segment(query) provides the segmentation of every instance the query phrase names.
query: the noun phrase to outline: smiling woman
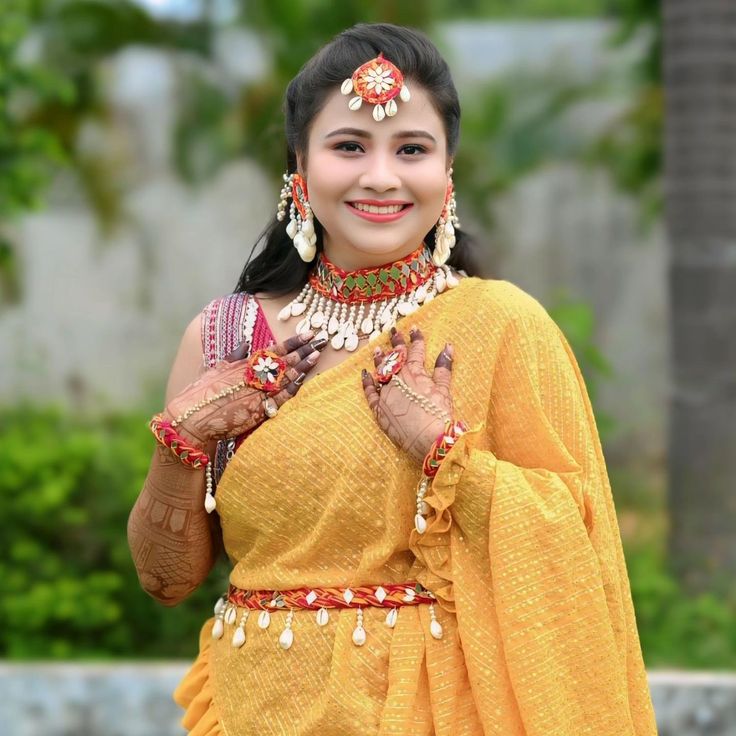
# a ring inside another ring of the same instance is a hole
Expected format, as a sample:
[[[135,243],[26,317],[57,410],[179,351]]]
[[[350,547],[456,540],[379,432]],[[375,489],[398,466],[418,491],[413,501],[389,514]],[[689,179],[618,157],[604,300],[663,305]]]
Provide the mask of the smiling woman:
[[[413,30],[387,25],[359,25],[340,34],[304,66],[286,90],[287,171],[276,213],[259,254],[247,263],[234,293],[214,300],[191,322],[172,368],[164,411],[150,421],[159,445],[129,523],[129,542],[143,588],[166,606],[180,602],[206,578],[222,546],[232,564],[229,585],[201,630],[199,656],[173,696],[185,710],[183,725],[195,736],[274,734],[465,736],[488,734],[650,736],[656,732],[616,516],[594,420],[580,371],[565,338],[538,302],[508,282],[475,277],[457,213],[451,167],[458,140],[460,108],[448,67],[428,38]]]

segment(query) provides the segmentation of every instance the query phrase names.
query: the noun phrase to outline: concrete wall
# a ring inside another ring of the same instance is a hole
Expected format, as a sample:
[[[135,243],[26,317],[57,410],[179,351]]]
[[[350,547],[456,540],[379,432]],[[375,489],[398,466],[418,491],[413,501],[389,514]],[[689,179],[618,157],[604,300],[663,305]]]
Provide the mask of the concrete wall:
[[[186,732],[178,725],[182,713],[170,695],[188,667],[188,663],[152,664],[0,664],[0,732],[5,736],[180,736]],[[649,673],[649,683],[656,714],[659,736],[734,736],[736,732],[736,675],[670,671],[657,671]]]

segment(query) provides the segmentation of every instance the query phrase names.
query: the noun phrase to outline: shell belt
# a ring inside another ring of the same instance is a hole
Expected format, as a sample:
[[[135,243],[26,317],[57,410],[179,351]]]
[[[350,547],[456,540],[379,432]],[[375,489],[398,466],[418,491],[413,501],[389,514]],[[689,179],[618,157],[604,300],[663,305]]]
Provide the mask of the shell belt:
[[[429,604],[430,622],[430,633],[434,639],[442,639],[443,630],[434,610],[435,595],[417,583],[374,585],[356,586],[351,588],[329,587],[302,588],[278,591],[274,590],[244,590],[231,585],[226,593],[217,602],[214,609],[215,617],[212,632],[213,640],[224,637],[225,625],[234,627],[231,641],[233,647],[240,648],[246,643],[246,623],[252,610],[259,610],[257,625],[263,631],[271,626],[272,612],[286,611],[284,626],[278,640],[282,649],[288,650],[294,642],[293,619],[295,609],[315,610],[317,626],[326,626],[329,622],[329,609],[356,608],[356,624],[352,636],[353,643],[358,647],[366,643],[367,633],[363,625],[363,607],[369,606],[389,609],[384,623],[391,628],[395,627],[400,606]]]

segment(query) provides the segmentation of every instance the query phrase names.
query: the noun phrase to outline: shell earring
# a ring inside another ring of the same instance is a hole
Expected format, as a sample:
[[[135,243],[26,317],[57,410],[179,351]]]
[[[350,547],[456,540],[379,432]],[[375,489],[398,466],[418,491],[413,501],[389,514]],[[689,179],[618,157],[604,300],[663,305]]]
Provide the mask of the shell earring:
[[[437,266],[441,266],[445,264],[449,258],[451,249],[454,247],[456,241],[455,228],[461,225],[456,213],[456,202],[454,192],[454,186],[452,180],[452,168],[450,171],[450,177],[447,188],[444,206],[436,227],[435,234],[435,247],[432,256],[433,263]]]
[[[287,173],[283,175],[284,184],[282,188],[276,216],[278,221],[284,221],[288,201],[290,197],[292,201],[289,211],[289,221],[286,230],[302,260],[310,263],[316,255],[316,237],[313,214],[308,199],[308,194],[306,180],[297,172],[291,174]]]

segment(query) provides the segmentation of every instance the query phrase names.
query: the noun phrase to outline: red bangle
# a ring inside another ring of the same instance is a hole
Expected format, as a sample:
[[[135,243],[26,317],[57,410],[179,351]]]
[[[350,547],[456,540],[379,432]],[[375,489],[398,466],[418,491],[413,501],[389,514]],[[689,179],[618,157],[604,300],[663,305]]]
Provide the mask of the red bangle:
[[[448,420],[442,433],[433,444],[423,462],[423,472],[425,476],[432,478],[437,474],[440,464],[450,450],[454,445],[457,439],[468,430],[468,426],[463,422],[459,420]]]
[[[170,421],[163,419],[163,414],[155,414],[150,421],[149,426],[156,439],[164,446],[170,449],[178,458],[183,464],[196,469],[206,467],[209,462],[209,458],[207,454],[199,449],[187,444],[186,440],[173,429]]]

